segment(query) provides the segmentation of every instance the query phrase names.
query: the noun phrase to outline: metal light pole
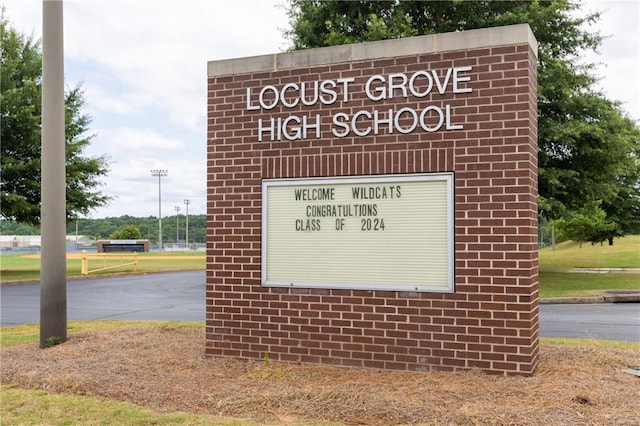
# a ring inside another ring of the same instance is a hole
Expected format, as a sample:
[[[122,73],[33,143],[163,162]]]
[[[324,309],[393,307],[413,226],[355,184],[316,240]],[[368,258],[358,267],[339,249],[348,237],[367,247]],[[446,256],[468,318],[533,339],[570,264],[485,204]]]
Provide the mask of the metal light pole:
[[[158,239],[159,251],[162,251],[162,224],[161,201],[161,177],[169,175],[167,169],[152,169],[151,172],[152,176],[158,176],[158,206],[159,210],[158,221]]]
[[[75,251],[78,251],[78,218],[76,214],[75,219]]]
[[[65,138],[65,116],[63,42],[63,0],[43,0],[42,77],[41,184],[41,248],[40,313],[40,347],[44,348],[67,340],[67,296],[66,273],[66,205]]]
[[[179,216],[180,208],[179,206],[175,206],[174,209],[176,212],[176,245],[178,244],[179,238]]]
[[[185,246],[188,247],[189,241],[189,233],[188,235],[189,227],[188,229],[189,204],[192,202],[188,199],[186,199],[185,198],[184,203],[186,207],[186,223],[185,242]]]

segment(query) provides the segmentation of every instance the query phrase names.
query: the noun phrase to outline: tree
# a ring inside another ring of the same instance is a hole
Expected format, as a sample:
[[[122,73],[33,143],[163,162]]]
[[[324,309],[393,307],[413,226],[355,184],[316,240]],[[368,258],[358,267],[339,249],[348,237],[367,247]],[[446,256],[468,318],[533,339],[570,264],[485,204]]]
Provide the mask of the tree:
[[[38,224],[40,220],[41,138],[41,102],[42,56],[40,43],[31,37],[20,34],[10,26],[4,15],[4,10],[0,10],[0,42],[2,71],[0,77],[1,163],[1,187],[0,194],[1,214],[3,218],[30,224]],[[97,191],[100,184],[99,179],[108,173],[108,161],[105,156],[89,157],[84,155],[84,151],[94,137],[86,134],[91,120],[89,116],[81,112],[84,105],[83,92],[78,86],[65,93],[65,103],[66,183],[67,218],[71,218],[87,214],[90,210],[107,204],[110,198]]]
[[[598,34],[585,31],[584,26],[598,20],[600,14],[594,13],[581,18],[574,15],[580,4],[571,0],[540,1],[428,1],[349,1],[289,0],[290,29],[284,33],[291,41],[293,50],[416,35],[439,33],[528,22],[539,44],[538,58],[539,211],[551,222],[598,200],[602,200],[602,208],[616,225],[613,234],[620,235],[640,228],[640,130],[637,125],[621,112],[618,104],[607,99],[592,88],[597,79],[592,74],[595,64],[580,65],[579,60],[582,50],[596,50],[603,38]]]
[[[583,241],[589,241],[593,243],[600,243],[608,238],[615,225],[607,221],[605,211],[600,208],[600,202],[594,202],[575,211],[570,213],[567,217],[559,221],[558,225],[567,237],[579,243],[581,249]]]
[[[142,235],[140,229],[133,225],[126,225],[111,234],[109,238],[111,239],[134,240],[138,240],[142,238]]]

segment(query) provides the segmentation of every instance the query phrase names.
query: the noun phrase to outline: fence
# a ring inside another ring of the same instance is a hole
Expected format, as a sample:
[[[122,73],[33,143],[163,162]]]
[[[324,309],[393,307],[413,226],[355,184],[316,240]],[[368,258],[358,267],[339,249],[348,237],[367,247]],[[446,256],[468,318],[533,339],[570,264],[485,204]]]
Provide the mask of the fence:
[[[126,266],[134,265],[134,270],[137,271],[138,259],[137,253],[90,253],[83,252],[81,259],[81,275],[85,276],[91,273],[101,271],[118,268]],[[89,264],[90,260],[95,260],[102,261],[102,267],[89,270]]]

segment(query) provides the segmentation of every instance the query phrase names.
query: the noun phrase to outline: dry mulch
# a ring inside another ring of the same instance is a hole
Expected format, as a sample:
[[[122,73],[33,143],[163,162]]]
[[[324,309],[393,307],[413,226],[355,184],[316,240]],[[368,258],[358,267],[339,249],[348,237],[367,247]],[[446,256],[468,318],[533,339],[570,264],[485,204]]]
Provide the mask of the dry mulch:
[[[513,377],[491,376],[475,371],[457,373],[380,371],[326,366],[255,362],[204,357],[204,330],[200,328],[159,326],[154,328],[119,329],[71,334],[67,343],[44,350],[33,343],[1,349],[0,381],[21,387],[122,400],[163,412],[181,411],[250,419],[259,422],[284,423],[294,421],[333,421],[348,424],[382,425],[428,423],[439,424],[505,424],[538,425],[561,424],[640,425],[640,379],[620,370],[640,364],[640,353],[629,350],[541,345],[541,360],[536,374],[531,377]]]

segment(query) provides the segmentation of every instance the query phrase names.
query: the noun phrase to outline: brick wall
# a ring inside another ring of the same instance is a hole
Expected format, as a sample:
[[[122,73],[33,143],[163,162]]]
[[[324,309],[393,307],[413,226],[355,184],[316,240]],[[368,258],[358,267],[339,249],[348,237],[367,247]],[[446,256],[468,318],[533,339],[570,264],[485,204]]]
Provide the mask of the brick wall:
[[[267,352],[272,360],[411,370],[452,370],[476,368],[495,374],[532,374],[538,362],[537,163],[536,44],[527,25],[473,31],[209,63],[208,91],[207,174],[208,211],[206,297],[206,355],[260,360]],[[455,172],[455,293],[443,293],[262,287],[261,282],[261,179],[425,173]],[[340,111],[350,114],[363,109],[414,108],[451,104],[453,121],[464,129],[343,137],[330,137],[331,116]],[[451,67],[470,67],[472,93],[433,95],[423,98],[401,98],[374,103],[364,95],[363,82],[373,74],[413,73],[424,69],[442,74]],[[247,109],[247,87],[257,93],[262,87],[354,77],[349,102],[251,111]],[[320,113],[322,137],[290,141],[258,141],[257,120]]]

